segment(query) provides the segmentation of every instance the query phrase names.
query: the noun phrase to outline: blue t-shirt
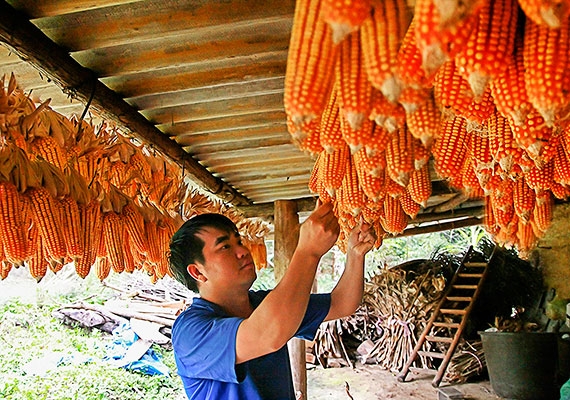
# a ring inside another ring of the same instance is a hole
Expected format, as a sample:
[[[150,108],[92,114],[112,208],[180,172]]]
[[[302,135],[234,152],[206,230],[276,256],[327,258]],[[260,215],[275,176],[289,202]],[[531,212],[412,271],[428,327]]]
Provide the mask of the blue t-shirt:
[[[286,345],[276,352],[236,365],[235,361],[237,329],[244,318],[229,316],[217,305],[200,298],[195,298],[189,308],[179,315],[172,328],[172,340],[178,372],[182,379],[189,399],[234,400],[284,400],[295,399],[288,352]],[[330,294],[312,294],[305,316],[295,336],[303,339],[312,340],[330,308]],[[270,291],[250,291],[250,300],[255,309]]]

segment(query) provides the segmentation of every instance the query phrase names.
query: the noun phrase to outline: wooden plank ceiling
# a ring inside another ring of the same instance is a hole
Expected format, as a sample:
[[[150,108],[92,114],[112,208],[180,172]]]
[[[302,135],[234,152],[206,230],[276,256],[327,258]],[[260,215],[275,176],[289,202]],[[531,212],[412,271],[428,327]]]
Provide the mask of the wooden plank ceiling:
[[[104,0],[100,1],[72,0],[9,0],[0,2],[0,74],[15,72],[19,85],[40,99],[52,98],[51,107],[64,115],[81,114],[88,102],[90,113],[97,118],[110,119],[180,163],[201,186],[253,215],[272,214],[272,201],[280,199],[296,199],[305,207],[310,207],[313,197],[307,185],[314,160],[294,145],[287,130],[283,99],[284,78],[295,4],[294,0],[267,1],[235,0]],[[462,211],[456,207],[439,207],[447,213],[433,215],[436,205],[457,195],[434,177],[434,194],[423,217],[426,221],[464,214],[481,216],[481,202],[461,203]]]

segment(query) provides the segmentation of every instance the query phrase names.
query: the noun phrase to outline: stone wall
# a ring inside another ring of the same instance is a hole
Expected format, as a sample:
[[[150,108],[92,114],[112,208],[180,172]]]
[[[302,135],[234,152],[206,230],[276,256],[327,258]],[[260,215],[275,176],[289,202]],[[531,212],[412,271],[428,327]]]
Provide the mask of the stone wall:
[[[546,234],[539,241],[537,250],[540,267],[543,269],[545,282],[548,287],[556,289],[558,299],[570,299],[570,203],[556,205],[552,223]]]

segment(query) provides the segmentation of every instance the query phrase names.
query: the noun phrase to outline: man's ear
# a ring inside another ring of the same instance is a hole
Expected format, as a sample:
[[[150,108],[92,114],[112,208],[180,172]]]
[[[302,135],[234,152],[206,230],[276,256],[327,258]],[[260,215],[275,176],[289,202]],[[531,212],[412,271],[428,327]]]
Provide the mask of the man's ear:
[[[198,264],[194,263],[187,265],[187,270],[191,277],[192,277],[198,282],[204,282],[206,281],[206,277],[202,273],[199,268]]]

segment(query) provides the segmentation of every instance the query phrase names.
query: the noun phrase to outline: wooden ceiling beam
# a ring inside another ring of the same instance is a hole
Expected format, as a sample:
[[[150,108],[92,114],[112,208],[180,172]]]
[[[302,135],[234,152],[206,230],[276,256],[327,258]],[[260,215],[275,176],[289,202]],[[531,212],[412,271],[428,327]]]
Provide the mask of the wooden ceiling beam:
[[[22,58],[33,65],[50,78],[65,92],[94,108],[102,118],[112,121],[132,135],[152,146],[174,162],[181,165],[192,180],[198,185],[222,199],[237,204],[251,204],[249,200],[219,178],[214,177],[209,171],[185,152],[182,147],[162,133],[115,93],[100,82],[93,72],[83,67],[70,57],[68,53],[45,35],[21,13],[17,11],[5,2],[0,2],[0,41],[4,42]]]

